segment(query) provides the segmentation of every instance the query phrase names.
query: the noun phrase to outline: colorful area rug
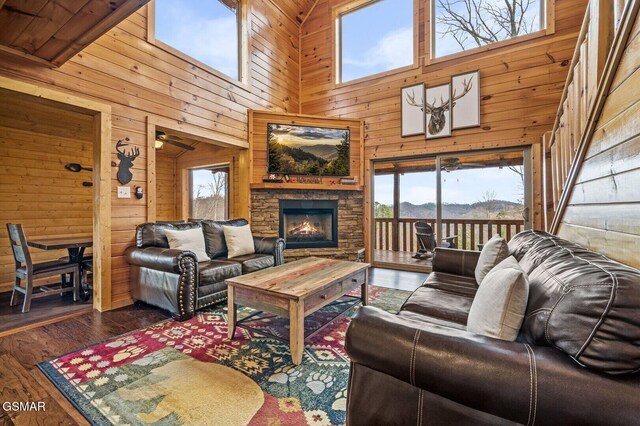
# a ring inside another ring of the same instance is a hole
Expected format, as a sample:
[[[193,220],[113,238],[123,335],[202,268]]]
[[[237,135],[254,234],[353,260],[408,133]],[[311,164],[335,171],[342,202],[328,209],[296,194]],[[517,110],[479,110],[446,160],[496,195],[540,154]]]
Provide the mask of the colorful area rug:
[[[329,325],[307,340],[302,365],[292,365],[287,342],[238,327],[234,340],[227,339],[226,305],[200,312],[191,320],[182,323],[168,320],[39,364],[40,368],[92,424],[145,425],[315,425],[345,424],[346,397],[349,369],[349,361],[344,349],[345,331],[356,307],[339,316]],[[396,313],[410,292],[371,286],[369,294],[371,305]],[[305,320],[305,328],[312,328],[335,316],[345,307],[327,306]],[[255,327],[286,335],[285,323],[276,318],[267,318]],[[239,318],[247,317],[256,311],[243,307],[239,309]]]

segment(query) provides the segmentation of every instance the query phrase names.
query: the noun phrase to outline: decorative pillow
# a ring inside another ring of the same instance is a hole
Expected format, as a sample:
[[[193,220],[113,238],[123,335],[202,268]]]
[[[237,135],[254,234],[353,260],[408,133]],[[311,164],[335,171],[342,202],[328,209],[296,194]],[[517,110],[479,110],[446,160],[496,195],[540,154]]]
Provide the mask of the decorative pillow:
[[[513,256],[509,256],[497,265],[485,276],[478,289],[470,309],[467,322],[467,330],[473,333],[510,341],[514,341],[518,335],[523,320],[527,305],[529,292],[529,285],[528,278]]]
[[[248,254],[252,254],[255,253],[255,248],[253,238],[249,224],[242,226],[222,226],[228,250],[228,258],[232,258]]]
[[[488,241],[484,244],[479,257],[475,271],[476,282],[479,284],[483,281],[484,277],[498,264],[509,256],[509,249],[507,243],[503,238],[496,234]]]
[[[206,252],[205,245],[204,235],[201,227],[185,230],[174,230],[166,229],[165,232],[171,249],[186,250],[193,252],[196,256],[197,262],[203,262],[211,260]]]

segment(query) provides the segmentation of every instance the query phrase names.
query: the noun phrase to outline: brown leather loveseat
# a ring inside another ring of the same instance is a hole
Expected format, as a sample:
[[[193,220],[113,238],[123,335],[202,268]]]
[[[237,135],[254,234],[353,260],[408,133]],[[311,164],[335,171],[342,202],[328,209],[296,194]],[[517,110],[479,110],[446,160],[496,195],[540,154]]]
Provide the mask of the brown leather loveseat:
[[[473,274],[479,253],[461,250],[437,249],[433,261],[433,271],[424,284],[411,295],[396,316],[369,306],[361,308],[352,321],[346,335],[346,349],[352,361],[347,404],[347,424],[352,425],[391,424],[432,425],[501,425],[505,424],[542,425],[640,425],[640,272],[558,237],[540,231],[524,231],[509,242],[509,250],[529,277],[529,299],[523,323],[516,342],[504,341],[466,332],[466,319],[477,288]]]
[[[242,226],[248,223],[244,218],[224,221],[205,220],[181,223],[146,223],[136,226],[136,245],[127,249],[124,255],[131,266],[131,278],[133,298],[169,311],[175,319],[182,321],[193,317],[195,311],[225,299],[227,294],[226,279],[274,266],[284,264],[284,239],[272,237],[254,237],[255,254],[251,254],[227,259],[227,247],[222,226]],[[198,263],[193,252],[170,249],[165,229],[182,230],[200,228],[204,232],[206,253],[212,260]]]

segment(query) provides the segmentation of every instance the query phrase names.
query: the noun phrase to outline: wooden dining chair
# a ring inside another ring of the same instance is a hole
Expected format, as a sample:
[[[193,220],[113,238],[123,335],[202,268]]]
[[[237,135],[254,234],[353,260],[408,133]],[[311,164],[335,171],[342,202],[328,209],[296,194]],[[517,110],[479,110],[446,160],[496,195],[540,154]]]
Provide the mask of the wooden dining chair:
[[[31,257],[25,235],[21,224],[7,224],[8,233],[15,262],[14,286],[10,302],[10,306],[17,305],[17,292],[24,294],[24,299],[22,311],[24,313],[29,312],[32,298],[37,298],[47,296],[53,294],[58,294],[70,291],[74,292],[74,301],[77,301],[79,297],[80,277],[80,269],[79,264],[75,263],[65,262],[59,260],[39,263],[33,263]],[[44,278],[52,276],[58,276],[72,272],[74,278],[73,287],[63,288],[54,288],[48,285],[37,286],[38,292],[34,294],[34,280],[38,278]],[[21,284],[24,279],[25,283],[24,289]]]

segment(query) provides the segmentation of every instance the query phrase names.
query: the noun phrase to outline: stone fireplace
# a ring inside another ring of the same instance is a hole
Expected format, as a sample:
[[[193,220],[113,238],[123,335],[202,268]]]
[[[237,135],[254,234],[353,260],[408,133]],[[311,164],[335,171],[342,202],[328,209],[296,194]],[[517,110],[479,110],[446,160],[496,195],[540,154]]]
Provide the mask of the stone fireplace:
[[[279,204],[279,236],[285,240],[287,245],[290,249],[299,248],[311,248],[338,247],[338,200],[286,200],[280,199]]]
[[[364,226],[363,222],[364,204],[362,191],[350,190],[308,190],[268,189],[251,189],[251,227],[255,234],[265,236],[279,236],[288,241],[284,256],[289,260],[310,256],[315,256],[354,260],[358,250],[364,247]]]

